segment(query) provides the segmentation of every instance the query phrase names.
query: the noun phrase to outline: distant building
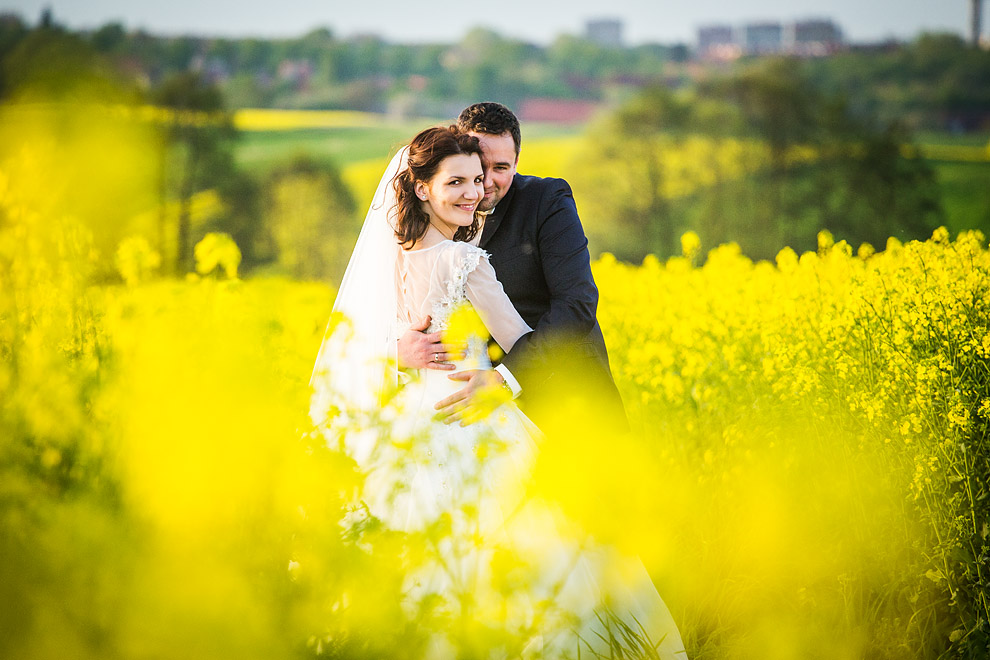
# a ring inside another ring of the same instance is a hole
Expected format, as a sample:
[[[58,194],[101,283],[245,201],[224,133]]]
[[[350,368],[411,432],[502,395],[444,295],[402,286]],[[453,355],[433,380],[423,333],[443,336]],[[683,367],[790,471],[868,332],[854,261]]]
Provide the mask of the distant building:
[[[602,108],[599,104],[591,101],[532,98],[523,101],[518,109],[517,115],[521,122],[547,122],[561,124],[578,124],[586,122],[597,112]]]
[[[196,55],[190,60],[189,69],[199,73],[210,83],[223,83],[231,77],[230,67],[222,58],[215,56],[207,58],[202,55]]]
[[[619,48],[623,45],[622,37],[623,25],[621,21],[616,19],[598,19],[586,21],[585,39],[604,47]]]
[[[742,55],[768,55],[784,53],[808,57],[825,56],[846,48],[841,30],[833,21],[826,19],[807,19],[784,25],[778,22],[756,22],[747,24],[738,29],[726,24],[714,24],[698,28],[698,59],[712,61],[731,61]]]
[[[698,54],[701,59],[724,61],[738,58],[741,53],[733,28],[725,24],[704,26],[698,29]]]
[[[838,26],[830,20],[824,19],[813,19],[795,22],[788,31],[787,50],[792,54],[804,56],[824,56],[839,51],[843,46],[843,36]]]
[[[296,60],[288,59],[284,59],[279,64],[277,74],[277,78],[282,81],[287,81],[295,85],[296,88],[301,90],[308,88],[310,79],[314,71],[314,66],[309,60],[303,59]]]
[[[780,22],[760,22],[745,25],[742,30],[742,40],[741,47],[743,52],[748,55],[762,55],[779,53],[783,51],[783,28]]]

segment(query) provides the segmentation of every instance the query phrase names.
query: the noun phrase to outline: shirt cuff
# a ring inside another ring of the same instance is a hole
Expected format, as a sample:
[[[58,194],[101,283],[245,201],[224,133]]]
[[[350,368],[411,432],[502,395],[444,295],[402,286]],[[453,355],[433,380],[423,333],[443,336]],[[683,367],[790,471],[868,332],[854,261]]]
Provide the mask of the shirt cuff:
[[[519,383],[504,364],[499,364],[495,369],[495,371],[502,375],[506,385],[512,393],[512,398],[515,399],[519,397],[522,389]]]

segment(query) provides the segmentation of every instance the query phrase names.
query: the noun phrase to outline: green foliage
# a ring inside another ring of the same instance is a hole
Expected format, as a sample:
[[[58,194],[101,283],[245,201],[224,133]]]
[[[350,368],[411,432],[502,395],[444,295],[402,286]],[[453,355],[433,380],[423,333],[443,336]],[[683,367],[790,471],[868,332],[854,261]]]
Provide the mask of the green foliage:
[[[923,34],[909,44],[895,44],[875,52],[847,52],[833,57],[807,61],[803,66],[815,86],[827,94],[840,94],[848,98],[854,112],[861,117],[875,116],[886,122],[902,121],[913,129],[930,129],[960,131],[985,130],[990,126],[990,52],[972,47],[955,34]]]
[[[111,54],[120,49],[127,39],[127,34],[124,26],[120,23],[109,23],[102,26],[90,35],[90,43],[97,52]]]
[[[6,30],[0,29],[0,98],[15,99],[21,102],[121,102],[137,98],[136,85],[117,73],[105,60],[97,55],[86,41],[79,36],[57,28],[41,28],[29,31],[19,30],[14,26]]]
[[[646,88],[589,133],[586,151],[574,178],[588,203],[590,226],[603,240],[595,246],[635,261],[652,252],[665,256],[677,254],[676,235],[687,230],[696,231],[707,245],[735,241],[753,258],[771,259],[781,247],[811,248],[819,231],[826,228],[854,243],[883,243],[889,235],[905,240],[926,236],[943,220],[939,190],[932,169],[924,160],[904,155],[912,137],[899,124],[884,125],[856,118],[841,99],[816,93],[794,60],[766,60],[734,77],[708,84],[695,96],[676,96],[661,88]]]
[[[7,59],[9,53],[24,37],[28,32],[28,28],[20,18],[12,15],[7,15],[0,18],[0,98],[4,98],[8,95],[6,77],[7,79],[6,68],[2,63]]]
[[[155,85],[172,76],[196,69],[221,85],[225,94],[239,107],[279,107],[384,111],[393,106],[418,117],[427,114],[447,115],[451,99],[497,98],[513,107],[530,97],[602,99],[631,79],[654,80],[666,62],[686,59],[686,47],[643,46],[634,48],[606,48],[580,38],[563,36],[547,49],[481,28],[466,33],[459,41],[440,44],[393,44],[369,35],[343,38],[322,27],[296,38],[268,40],[154,36],[142,31],[128,31],[117,23],[110,23],[79,37],[127,71],[137,68]],[[4,54],[0,38],[0,59]]]
[[[990,188],[986,185],[990,177],[990,163],[962,163],[936,162],[933,166],[940,190],[948,226],[951,231],[956,232],[976,228],[990,236]]]
[[[724,95],[740,108],[745,128],[770,146],[769,164],[757,179],[764,189],[762,212],[742,224],[751,228],[776,226],[777,241],[768,241],[762,246],[746,241],[743,236],[721,237],[740,241],[751,255],[768,259],[784,244],[803,249],[812,246],[815,234],[826,228],[854,243],[883,243],[889,235],[907,239],[926,237],[942,221],[938,190],[930,168],[922,160],[906,158],[901,152],[912,138],[899,124],[878,125],[875,120],[854,117],[841,97],[829,97],[816,92],[795,62],[790,60],[771,60],[728,82],[723,91],[712,89],[712,96]],[[797,148],[810,148],[813,152],[807,160],[792,157]]]
[[[676,235],[666,188],[673,169],[665,150],[681,148],[680,140],[689,122],[691,106],[662,87],[649,87],[590,132],[588,153],[582,159],[587,168],[580,170],[574,184],[583,189],[585,203],[594,219],[591,224],[599,234],[609,232],[615,237],[597,248],[614,251],[619,247],[621,256],[634,258],[650,252],[667,255],[676,253]],[[636,245],[628,251],[618,244],[619,240],[630,241]]]
[[[610,102],[628,96],[629,91],[661,80],[672,86],[694,86],[726,70],[695,61],[690,69],[682,65],[689,59],[687,46],[650,44],[624,48],[606,48],[576,36],[561,35],[545,48],[480,28],[442,44],[394,44],[372,36],[344,38],[323,27],[292,39],[165,37],[126,28],[114,22],[78,36],[132,77],[135,67],[155,86],[171,75],[197,69],[219,85],[235,107],[279,107],[406,112],[415,115],[449,115],[452,107],[479,98],[495,98],[516,108],[526,98],[576,98]],[[971,47],[954,34],[923,34],[912,42],[857,46],[828,57],[807,59],[797,65],[820,95],[846,95],[856,117],[878,117],[883,122],[903,121],[912,129],[971,131],[989,127],[990,52]],[[20,18],[8,15],[0,27],[0,59],[31,32]],[[744,59],[733,67],[746,67],[754,60]],[[41,31],[60,31],[55,26]]]
[[[180,274],[187,272],[192,264],[191,207],[193,193],[213,186],[233,172],[233,160],[230,143],[236,136],[230,117],[224,110],[223,98],[218,88],[210,84],[198,73],[186,72],[170,76],[151,92],[151,101],[172,111],[169,120],[163,128],[161,207],[166,204],[166,196],[170,193],[178,201],[179,209],[175,228],[176,236],[173,260],[173,273]],[[160,226],[159,232],[164,249],[165,228]],[[160,222],[164,225],[164,214]]]
[[[337,171],[332,165],[318,165],[307,156],[300,155],[288,164],[274,171],[265,182],[265,215],[274,245],[279,269],[297,278],[336,281],[342,276],[357,235],[358,226],[355,216],[355,204],[350,192]]]

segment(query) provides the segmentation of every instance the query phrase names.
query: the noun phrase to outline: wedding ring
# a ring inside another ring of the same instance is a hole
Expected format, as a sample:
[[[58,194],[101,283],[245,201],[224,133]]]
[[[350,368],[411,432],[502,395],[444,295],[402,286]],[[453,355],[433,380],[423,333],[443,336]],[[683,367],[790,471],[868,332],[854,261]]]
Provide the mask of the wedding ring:
[[[439,363],[440,361],[440,354],[438,353],[434,353],[433,360],[434,362]]]

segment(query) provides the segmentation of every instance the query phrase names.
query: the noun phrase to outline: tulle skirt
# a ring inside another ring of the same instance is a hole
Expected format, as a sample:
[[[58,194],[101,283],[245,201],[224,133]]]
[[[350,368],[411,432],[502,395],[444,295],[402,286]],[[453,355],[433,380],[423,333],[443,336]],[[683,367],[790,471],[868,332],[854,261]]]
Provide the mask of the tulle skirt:
[[[486,648],[486,657],[607,657],[686,658],[677,627],[640,561],[595,542],[562,516],[554,504],[531,495],[531,478],[542,434],[512,401],[502,405],[483,420],[466,426],[436,420],[433,405],[464,385],[443,372],[426,370],[405,385],[389,405],[383,422],[387,430],[351,448],[366,475],[362,496],[370,514],[419,545],[419,558],[406,577],[405,592],[411,612],[429,603],[443,611],[443,621],[483,621],[490,641]],[[430,656],[440,658],[460,656],[457,635],[438,628],[432,639]],[[627,654],[616,656],[617,647]]]

